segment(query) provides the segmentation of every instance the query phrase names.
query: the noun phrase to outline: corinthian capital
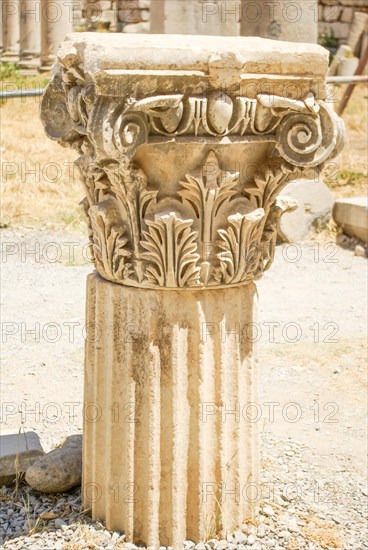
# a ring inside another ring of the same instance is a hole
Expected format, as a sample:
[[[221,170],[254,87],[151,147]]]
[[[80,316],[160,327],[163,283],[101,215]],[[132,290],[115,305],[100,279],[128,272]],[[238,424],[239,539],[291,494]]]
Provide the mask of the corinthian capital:
[[[176,37],[172,36],[71,34],[60,50],[53,78],[43,98],[42,117],[47,136],[79,151],[78,164],[86,191],[84,205],[90,228],[91,245],[98,271],[105,279],[126,285],[147,288],[209,288],[244,284],[259,279],[272,262],[278,221],[283,212],[296,206],[277,196],[292,177],[306,169],[320,170],[326,162],[338,154],[344,142],[344,124],[325,101],[324,90],[328,53],[320,46],[274,42],[255,38]]]

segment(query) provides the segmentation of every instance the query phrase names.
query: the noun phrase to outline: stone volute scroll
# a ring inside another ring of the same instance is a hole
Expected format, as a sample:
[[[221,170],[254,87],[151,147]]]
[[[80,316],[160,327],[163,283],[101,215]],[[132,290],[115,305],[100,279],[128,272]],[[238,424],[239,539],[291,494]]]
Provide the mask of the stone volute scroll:
[[[70,35],[60,48],[52,80],[44,95],[40,114],[48,137],[79,152],[77,163],[86,194],[82,204],[88,221],[90,244],[96,270],[87,280],[87,322],[99,325],[98,337],[87,340],[85,367],[85,406],[93,405],[99,414],[84,421],[83,482],[84,506],[92,509],[93,518],[106,521],[107,528],[123,530],[130,540],[152,546],[169,545],[180,548],[184,540],[202,541],[222,530],[231,530],[253,515],[258,492],[258,426],[235,413],[244,403],[257,401],[257,358],[251,328],[256,318],[256,290],[254,284],[273,263],[278,221],[283,213],[297,205],[282,195],[282,188],[304,170],[319,170],[340,152],[344,141],[344,124],[325,100],[324,89],[329,53],[317,45],[291,44],[254,38],[142,35],[110,35],[87,33]]]

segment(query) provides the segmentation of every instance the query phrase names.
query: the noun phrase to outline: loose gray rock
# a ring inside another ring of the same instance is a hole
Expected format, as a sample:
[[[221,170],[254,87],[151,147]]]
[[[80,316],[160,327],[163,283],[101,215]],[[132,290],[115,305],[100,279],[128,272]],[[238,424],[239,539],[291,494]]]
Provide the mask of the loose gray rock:
[[[34,489],[41,492],[50,493],[58,493],[67,491],[81,484],[82,468],[82,435],[74,435],[68,437],[60,448],[55,449],[37,460],[27,469],[25,479],[28,484]]]
[[[38,435],[34,432],[25,432],[27,433],[5,434],[0,436],[0,485],[9,485],[16,479],[17,475],[23,474],[38,458],[44,454]]]

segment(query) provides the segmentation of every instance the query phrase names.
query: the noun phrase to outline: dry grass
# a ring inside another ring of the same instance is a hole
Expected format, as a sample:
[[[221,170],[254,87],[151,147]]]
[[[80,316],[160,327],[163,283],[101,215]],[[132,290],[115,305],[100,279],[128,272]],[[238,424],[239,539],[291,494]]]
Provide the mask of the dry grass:
[[[50,141],[46,136],[39,118],[40,97],[23,99],[14,99],[4,102],[0,108],[1,124],[1,147],[2,159],[1,182],[1,223],[13,227],[28,227],[56,229],[79,228],[84,224],[83,214],[78,204],[83,199],[84,193],[73,164],[77,156],[75,152],[61,147],[55,142]],[[18,80],[18,84],[30,88],[44,85],[44,80],[27,78]],[[11,82],[17,82],[16,78]]]
[[[344,544],[340,532],[336,528],[324,521],[318,518],[307,518],[308,524],[303,530],[304,536],[310,541],[315,543],[324,549],[329,550],[336,548],[342,548]]]
[[[0,108],[1,123],[2,181],[1,196],[2,224],[14,227],[30,227],[40,229],[82,229],[84,225],[84,218],[79,205],[84,195],[77,173],[72,166],[77,154],[70,150],[61,148],[58,144],[50,141],[44,133],[39,117],[40,98],[28,98],[23,100],[14,99],[3,102]],[[367,169],[367,140],[366,136],[367,118],[366,100],[368,91],[367,86],[359,85],[355,90],[344,116],[348,131],[348,143],[343,153],[337,161],[330,164],[325,170],[325,180],[337,196],[359,195],[365,193]],[[45,85],[45,80],[41,78],[23,78],[13,70],[5,77],[3,86],[10,86],[14,84],[29,88]]]

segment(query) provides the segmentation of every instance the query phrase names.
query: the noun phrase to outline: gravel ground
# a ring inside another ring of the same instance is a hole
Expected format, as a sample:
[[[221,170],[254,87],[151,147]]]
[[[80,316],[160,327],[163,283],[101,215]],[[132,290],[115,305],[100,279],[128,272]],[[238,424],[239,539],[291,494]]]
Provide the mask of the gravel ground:
[[[259,549],[313,550],[335,548],[357,550],[368,548],[367,539],[366,436],[365,432],[366,398],[366,290],[367,261],[331,243],[310,243],[294,246],[278,247],[274,265],[259,284],[260,310],[258,322],[261,372],[259,401],[262,444],[262,489],[256,508],[256,521],[242,526],[224,540],[214,539],[196,546],[188,541],[184,547],[202,549]],[[39,434],[45,450],[49,450],[70,434],[81,432],[84,334],[85,277],[93,268],[86,260],[85,238],[71,234],[4,230],[2,234],[2,356],[1,379],[2,401],[1,428],[15,433],[22,426]],[[106,531],[103,525],[92,523],[80,507],[80,490],[54,496],[37,494],[23,484],[17,489],[4,487],[0,494],[0,536],[4,549],[42,549],[133,548],[121,534]]]

